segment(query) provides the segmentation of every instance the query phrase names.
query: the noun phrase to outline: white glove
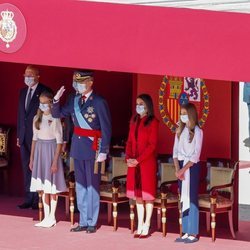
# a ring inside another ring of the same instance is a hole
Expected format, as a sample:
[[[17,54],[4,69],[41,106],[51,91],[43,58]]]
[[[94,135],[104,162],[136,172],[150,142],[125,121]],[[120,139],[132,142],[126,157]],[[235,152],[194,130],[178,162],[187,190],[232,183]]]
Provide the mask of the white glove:
[[[54,100],[56,101],[60,101],[59,100],[63,94],[65,90],[65,88],[63,85],[57,92],[55,96],[54,95]]]
[[[107,158],[107,154],[105,153],[99,153],[97,158],[96,161],[97,162],[102,162],[106,160]]]

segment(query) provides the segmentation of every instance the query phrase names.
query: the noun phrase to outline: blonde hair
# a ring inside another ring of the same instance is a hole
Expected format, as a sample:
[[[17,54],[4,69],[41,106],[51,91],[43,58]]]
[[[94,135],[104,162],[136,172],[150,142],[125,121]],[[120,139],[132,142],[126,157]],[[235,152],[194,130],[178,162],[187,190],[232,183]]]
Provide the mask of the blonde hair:
[[[36,116],[35,127],[38,130],[40,130],[40,125],[42,121],[43,111],[39,108],[38,108]],[[51,104],[53,99],[53,93],[49,91],[45,91],[41,93],[40,97],[45,97],[49,99],[49,103]]]
[[[198,115],[197,110],[194,104],[190,103],[182,105],[181,104],[181,109],[185,109],[187,111],[188,119],[189,120],[187,126],[187,127],[189,131],[189,143],[191,143],[193,139],[195,132],[195,127],[198,126],[199,126],[198,119]],[[186,124],[184,123],[180,120],[179,122],[179,126],[176,132],[179,140],[181,133],[182,133],[184,128],[185,128]]]

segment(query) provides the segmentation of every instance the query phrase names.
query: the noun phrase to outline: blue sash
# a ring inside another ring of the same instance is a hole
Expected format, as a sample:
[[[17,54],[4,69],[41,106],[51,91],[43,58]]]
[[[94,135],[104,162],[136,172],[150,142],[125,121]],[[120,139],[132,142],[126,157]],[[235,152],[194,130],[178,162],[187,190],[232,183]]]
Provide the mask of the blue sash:
[[[77,120],[80,127],[84,129],[86,129],[93,130],[86,121],[81,112],[79,105],[79,101],[81,97],[80,95],[76,96],[75,95],[74,102],[74,110],[76,117]],[[92,137],[88,137],[89,139],[93,141],[95,139]]]

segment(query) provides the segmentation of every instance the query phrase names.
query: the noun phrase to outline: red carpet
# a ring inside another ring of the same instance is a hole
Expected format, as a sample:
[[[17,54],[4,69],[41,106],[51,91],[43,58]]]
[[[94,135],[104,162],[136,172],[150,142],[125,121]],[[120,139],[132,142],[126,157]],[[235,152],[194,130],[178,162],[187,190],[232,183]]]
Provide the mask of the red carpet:
[[[75,233],[70,233],[70,224],[64,213],[64,204],[63,199],[60,200],[57,213],[58,224],[54,227],[49,229],[33,227],[38,218],[38,212],[30,209],[22,211],[16,208],[16,205],[22,202],[22,198],[17,198],[0,196],[0,250],[11,249],[54,249],[86,249],[90,250],[95,249],[108,250],[141,249],[145,250],[150,249],[177,249],[208,250],[217,249],[221,250],[250,249],[250,222],[240,222],[239,229],[236,240],[232,239],[229,228],[218,228],[217,233],[217,239],[215,243],[211,243],[211,238],[206,235],[204,222],[202,217],[201,226],[201,237],[198,243],[186,245],[182,243],[174,243],[174,239],[178,236],[178,228],[177,223],[171,222],[168,225],[168,234],[166,238],[163,238],[160,232],[156,231],[156,216],[154,215],[152,226],[152,236],[147,239],[133,239],[128,228],[129,222],[128,208],[125,204],[117,209],[121,210],[120,214],[119,227],[117,232],[113,232],[111,226],[107,225],[106,214],[106,207],[102,203],[99,222],[100,226],[97,233],[89,235],[83,232]]]

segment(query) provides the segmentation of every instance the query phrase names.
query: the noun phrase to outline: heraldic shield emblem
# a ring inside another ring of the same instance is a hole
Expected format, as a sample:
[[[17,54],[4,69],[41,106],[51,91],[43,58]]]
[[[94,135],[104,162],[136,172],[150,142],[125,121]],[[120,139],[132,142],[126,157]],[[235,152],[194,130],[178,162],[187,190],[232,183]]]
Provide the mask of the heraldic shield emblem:
[[[8,53],[12,53],[15,52],[22,47],[26,37],[26,23],[24,18],[21,12],[17,7],[13,5],[8,3],[3,3],[5,4],[0,4],[0,51]]]
[[[0,21],[0,37],[5,43],[6,41],[6,47],[9,48],[10,46],[10,44],[9,43],[13,41],[16,37],[17,33],[17,27],[15,21],[13,20],[14,14],[12,11],[5,10],[7,11],[2,11],[0,15],[1,15],[2,19]]]
[[[200,79],[200,78],[164,76],[159,91],[159,110],[163,121],[166,126],[174,133],[178,125],[180,110],[180,106],[189,102],[193,103],[196,107],[198,112],[199,118],[199,124],[201,128],[204,125],[208,116],[209,110],[209,95],[204,80]]]

